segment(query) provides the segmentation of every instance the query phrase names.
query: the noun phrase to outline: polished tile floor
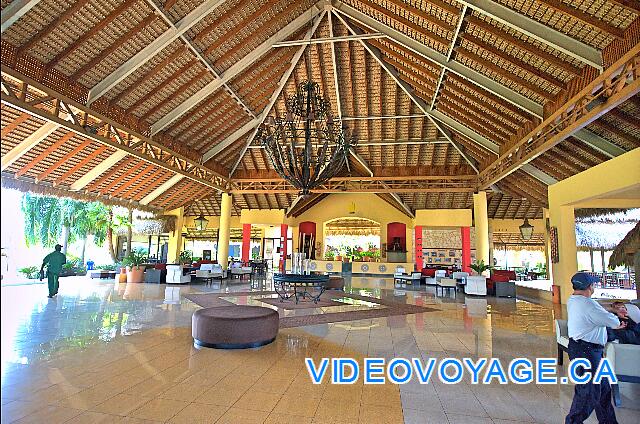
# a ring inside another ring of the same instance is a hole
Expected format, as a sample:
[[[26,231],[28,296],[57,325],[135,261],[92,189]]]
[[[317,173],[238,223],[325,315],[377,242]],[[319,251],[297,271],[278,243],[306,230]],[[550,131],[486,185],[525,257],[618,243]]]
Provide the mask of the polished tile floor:
[[[260,349],[227,351],[194,349],[190,335],[191,313],[199,307],[180,296],[185,293],[206,292],[228,292],[235,303],[260,304],[254,298],[231,293],[251,290],[249,283],[236,281],[208,287],[202,285],[172,286],[145,284],[123,284],[79,278],[64,278],[59,296],[49,301],[44,284],[2,287],[2,423],[138,423],[149,422],[192,423],[509,423],[524,422],[561,423],[572,399],[572,386],[514,385],[475,386],[470,384],[446,385],[441,383],[371,386],[361,384],[344,386],[312,385],[304,367],[304,358],[341,357],[415,357],[428,358],[493,356],[508,361],[515,357],[554,357],[553,318],[564,314],[561,309],[512,299],[470,298],[458,293],[437,297],[431,288],[405,291],[394,290],[392,280],[376,278],[347,278],[347,290],[369,296],[432,307],[436,312],[318,325],[281,330],[276,342]],[[623,407],[616,409],[620,423],[640,422],[640,388],[622,383]],[[329,313],[331,308],[280,311],[287,314]],[[270,289],[268,280],[254,289]],[[355,305],[341,308],[364,308],[368,305]]]

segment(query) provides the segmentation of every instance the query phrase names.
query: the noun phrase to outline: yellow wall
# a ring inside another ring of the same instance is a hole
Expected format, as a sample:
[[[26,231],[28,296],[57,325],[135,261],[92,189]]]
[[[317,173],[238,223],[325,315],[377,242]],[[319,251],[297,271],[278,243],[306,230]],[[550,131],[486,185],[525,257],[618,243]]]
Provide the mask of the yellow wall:
[[[380,223],[380,230],[381,243],[386,243],[387,231],[387,224],[391,222],[399,222],[407,225],[407,250],[411,253],[412,237],[413,220],[390,205],[374,194],[364,193],[339,193],[328,196],[313,207],[291,221],[291,225],[298,226],[300,222],[308,221],[317,222],[317,244],[320,243],[320,250],[316,255],[323,255],[325,246],[324,241],[325,223],[333,219],[344,217],[353,217],[366,218]],[[355,213],[350,213],[353,204],[355,204]]]
[[[415,219],[414,221],[416,226],[439,227],[468,227],[472,226],[472,213],[471,209],[436,209],[432,210],[417,210]]]
[[[614,208],[640,204],[640,149],[635,149],[548,187],[550,225],[558,229],[558,240],[559,262],[552,265],[553,283],[561,287],[561,301],[565,304],[572,291],[570,280],[571,276],[577,271],[577,254],[575,230],[575,208],[584,207],[601,207]]]
[[[281,209],[263,209],[259,210],[255,209],[242,209],[239,220],[241,224],[260,224],[279,225],[285,223],[285,211]]]

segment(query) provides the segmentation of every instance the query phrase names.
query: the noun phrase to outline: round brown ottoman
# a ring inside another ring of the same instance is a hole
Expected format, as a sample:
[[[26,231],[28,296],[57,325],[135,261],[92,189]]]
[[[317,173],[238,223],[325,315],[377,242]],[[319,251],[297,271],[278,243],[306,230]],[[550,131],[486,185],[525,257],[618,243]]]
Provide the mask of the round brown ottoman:
[[[279,314],[273,309],[264,307],[237,305],[235,306],[209,308],[197,310],[192,317],[192,335],[195,345],[223,349],[238,349],[258,347],[273,342],[277,335],[279,327]]]
[[[344,290],[345,282],[344,278],[340,276],[330,276],[328,282],[324,285],[325,289],[330,290]]]

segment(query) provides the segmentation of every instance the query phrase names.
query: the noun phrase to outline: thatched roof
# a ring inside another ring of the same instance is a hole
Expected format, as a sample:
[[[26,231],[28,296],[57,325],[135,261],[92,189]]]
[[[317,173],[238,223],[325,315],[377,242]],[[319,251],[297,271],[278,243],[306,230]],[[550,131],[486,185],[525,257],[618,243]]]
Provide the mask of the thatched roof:
[[[163,215],[155,218],[139,219],[134,218],[133,221],[133,229],[132,227],[133,234],[140,235],[156,235],[169,233],[175,231],[176,225],[176,216],[167,215]],[[127,227],[120,227],[117,232],[119,235],[123,235],[127,234]]]
[[[636,222],[600,223],[602,222],[581,222],[576,223],[576,238],[577,246],[583,248],[601,249],[610,250],[614,249],[630,230],[636,225]]]
[[[633,256],[640,248],[640,220],[633,229],[631,229],[614,250],[609,261],[609,268],[615,268],[619,266],[633,266]]]
[[[359,138],[348,176],[474,176],[498,162],[500,153],[529,140],[528,134],[545,126],[571,99],[620,69],[616,64],[640,43],[640,7],[637,1],[606,0],[518,1],[495,0],[469,3],[455,0],[314,0],[224,1],[182,0],[108,0],[1,2],[4,22],[1,49],[3,87],[2,118],[2,155],[21,149],[26,138],[38,141],[4,167],[4,173],[61,190],[121,202],[140,202],[158,210],[187,206],[192,214],[218,214],[220,191],[229,190],[243,178],[266,184],[233,193],[234,215],[242,209],[288,209],[297,201],[296,193],[269,186],[269,179],[278,178],[254,131],[266,116],[284,116],[286,98],[294,93],[296,85],[311,75],[333,110]],[[548,204],[547,186],[640,146],[640,101],[636,94],[565,138],[536,151],[536,156],[514,172],[502,172],[489,208],[491,218],[540,218]],[[381,197],[395,192],[394,203],[407,209],[471,208],[474,184],[460,188],[433,183],[419,189],[403,187],[375,193]],[[305,38],[324,39],[303,49],[298,45],[274,46],[279,42],[297,42]],[[52,114],[61,121],[74,114],[74,127],[60,121],[44,136]],[[546,27],[544,33],[531,35],[530,22]],[[309,202],[295,203],[307,209],[322,200],[321,194]],[[212,183],[210,170],[223,178],[223,183]]]
[[[575,217],[577,222],[588,223],[611,223],[636,222],[640,221],[640,208],[624,209],[619,209],[585,208],[575,209]]]

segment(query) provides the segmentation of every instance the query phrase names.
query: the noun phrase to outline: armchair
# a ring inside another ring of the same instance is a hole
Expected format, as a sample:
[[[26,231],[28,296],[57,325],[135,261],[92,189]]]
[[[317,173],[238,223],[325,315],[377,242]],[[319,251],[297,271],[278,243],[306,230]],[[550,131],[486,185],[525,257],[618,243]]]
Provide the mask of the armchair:
[[[438,287],[440,287],[443,294],[444,294],[444,289],[447,289],[447,294],[452,288],[456,294],[457,292],[457,282],[455,279],[451,278],[442,278],[436,281],[436,294],[437,296]]]
[[[516,297],[516,287],[515,285],[516,275],[515,271],[509,270],[491,270],[491,276],[487,281],[487,292],[498,297]]]
[[[221,265],[217,264],[210,263],[206,264],[202,264],[199,270],[196,270],[196,278],[200,278],[205,280],[210,283],[212,279],[219,278],[222,282],[222,279],[225,279],[227,275],[225,270],[223,270]]]

